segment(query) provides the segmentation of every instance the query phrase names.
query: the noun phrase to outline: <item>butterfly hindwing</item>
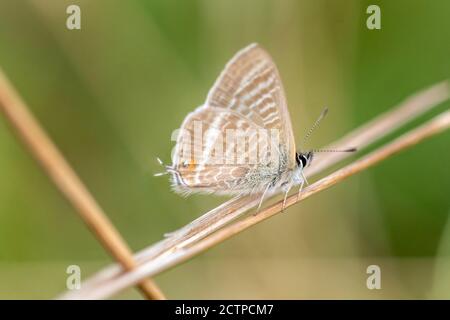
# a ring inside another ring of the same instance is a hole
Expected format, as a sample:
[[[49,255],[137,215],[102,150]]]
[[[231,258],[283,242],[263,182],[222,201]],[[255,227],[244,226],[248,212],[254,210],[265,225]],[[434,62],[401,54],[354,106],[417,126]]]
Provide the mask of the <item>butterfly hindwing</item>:
[[[175,172],[173,179],[174,190],[188,193],[197,191],[214,192],[236,190],[239,186],[239,181],[246,175],[249,170],[248,154],[252,154],[257,144],[250,145],[252,131],[257,133],[257,126],[240,115],[225,109],[203,106],[188,115],[183,124],[179,133],[175,150],[172,161]],[[240,159],[237,158],[236,146],[225,142],[228,129],[232,132],[248,132],[250,139],[246,139],[243,148],[246,152],[240,155]]]

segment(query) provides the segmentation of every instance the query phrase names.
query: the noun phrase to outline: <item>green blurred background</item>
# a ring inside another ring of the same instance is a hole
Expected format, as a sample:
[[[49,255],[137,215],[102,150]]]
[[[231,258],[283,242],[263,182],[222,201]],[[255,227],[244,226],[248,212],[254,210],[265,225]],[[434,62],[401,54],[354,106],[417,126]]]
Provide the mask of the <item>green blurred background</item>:
[[[227,199],[213,196],[193,196],[185,199],[171,192],[167,179],[152,177],[160,169],[155,160],[157,156],[168,162],[173,145],[170,135],[181,123],[185,115],[203,102],[209,89],[226,62],[241,48],[252,42],[258,42],[270,52],[279,68],[287,94],[295,134],[298,140],[326,105],[331,113],[310,141],[314,147],[327,144],[393,106],[409,95],[450,76],[450,2],[445,0],[347,1],[325,0],[282,0],[124,1],[0,0],[0,64],[39,120],[76,170],[133,249],[138,250],[161,239],[164,233],[177,229]],[[171,298],[450,298],[450,199],[450,135],[448,131],[425,142],[300,204],[156,278],[163,291]],[[52,298],[65,290],[66,267],[71,264],[81,265],[83,279],[111,262],[109,257],[12,133],[5,119],[0,117],[0,298]],[[382,273],[382,290],[366,289],[366,267],[371,264],[380,265]],[[71,3],[81,6],[81,30],[66,29],[66,9]],[[368,30],[366,9],[372,3],[381,7],[381,30]],[[140,298],[137,290],[129,289],[115,298]],[[435,109],[434,114],[449,108],[448,102]]]

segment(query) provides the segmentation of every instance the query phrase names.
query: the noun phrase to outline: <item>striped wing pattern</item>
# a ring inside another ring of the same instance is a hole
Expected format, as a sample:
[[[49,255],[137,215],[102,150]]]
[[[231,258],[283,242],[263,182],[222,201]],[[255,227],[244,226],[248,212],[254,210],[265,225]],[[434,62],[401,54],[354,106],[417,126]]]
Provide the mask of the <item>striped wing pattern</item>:
[[[228,147],[223,139],[225,131],[229,129],[246,131],[258,127],[240,115],[220,108],[202,106],[187,116],[183,124],[177,140],[177,145],[173,157],[173,166],[175,170],[173,177],[173,185],[176,192],[188,194],[194,192],[215,192],[236,190],[241,180],[251,168],[246,160],[246,154],[243,158],[245,164],[238,166],[236,156],[236,146]],[[202,123],[202,130],[203,142],[195,132],[195,127],[197,123]],[[247,143],[244,148],[248,151],[253,149]]]
[[[285,96],[277,68],[268,54],[255,43],[238,52],[226,66],[208,94],[205,104],[188,115],[182,125],[173,157],[173,184],[175,191],[187,194],[194,192],[241,193],[255,189],[262,182],[254,178],[261,176],[261,180],[269,180],[279,172],[274,169],[265,174],[259,173],[258,163],[250,164],[248,158],[258,144],[254,139],[249,139],[245,149],[247,153],[239,156],[245,161],[241,164],[236,162],[236,146],[230,147],[226,145],[224,140],[228,128],[245,132],[253,132],[259,129],[275,129],[279,131],[283,151],[280,155],[282,163],[286,164],[286,168],[293,168],[295,164],[295,146],[289,114],[287,109]],[[196,123],[202,123],[202,135],[196,135]]]
[[[278,129],[288,152],[290,169],[295,166],[295,143],[288,109],[284,91],[279,73],[275,64],[269,54],[257,44],[252,44],[237,53],[228,63],[210,91],[207,98],[206,105],[223,108],[235,111],[264,128],[269,129]]]

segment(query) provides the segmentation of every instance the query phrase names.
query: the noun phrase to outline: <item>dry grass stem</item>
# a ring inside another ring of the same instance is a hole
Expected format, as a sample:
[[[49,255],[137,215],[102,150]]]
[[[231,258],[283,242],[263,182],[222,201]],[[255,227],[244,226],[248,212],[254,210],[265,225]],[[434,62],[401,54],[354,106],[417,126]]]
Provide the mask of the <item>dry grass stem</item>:
[[[64,298],[86,298],[93,299],[106,298],[119,291],[132,285],[144,277],[153,276],[179,264],[220,243],[254,225],[273,216],[282,212],[282,200],[253,215],[251,215],[225,227],[213,234],[191,245],[181,248],[177,248],[139,266],[134,270],[124,273],[117,277],[91,287],[87,290],[83,288],[74,295],[68,294]],[[287,207],[304,200],[317,193],[329,188],[351,176],[369,168],[389,157],[449,128],[450,128],[450,111],[446,111],[423,125],[403,135],[392,142],[376,150],[347,166],[338,170],[304,189],[299,197],[295,194],[288,197],[287,202]]]
[[[50,139],[29,111],[0,68],[0,109],[30,152],[55,184],[62,194],[66,197],[108,252],[127,270],[132,270],[136,265],[131,251],[121,236],[76,174]],[[139,286],[143,294],[149,299],[164,299],[162,292],[151,279],[141,279]]]
[[[243,230],[279,212],[281,208],[280,203],[271,206],[254,216],[248,217],[231,224],[235,220],[258,203],[259,195],[235,198],[214,209],[180,229],[172,233],[169,237],[142,251],[135,256],[140,266],[131,272],[122,273],[120,267],[116,266],[109,267],[100,272],[92,278],[84,282],[81,291],[74,293],[67,293],[61,298],[103,298],[111,295],[139,280],[146,275],[154,275],[180,263]],[[342,147],[357,146],[360,151],[374,142],[391,133],[409,121],[416,118],[449,98],[449,87],[447,82],[442,82],[419,93],[409,98],[397,107],[354,131],[330,146],[338,148]],[[304,189],[299,200],[300,201],[341,181],[347,177],[367,168],[395,153],[447,128],[449,124],[449,112],[447,112],[421,127],[412,131],[382,148]],[[347,157],[348,153],[338,154],[334,153],[327,156],[321,155],[306,174],[310,176],[319,173]],[[288,206],[297,202],[297,195],[288,198]]]

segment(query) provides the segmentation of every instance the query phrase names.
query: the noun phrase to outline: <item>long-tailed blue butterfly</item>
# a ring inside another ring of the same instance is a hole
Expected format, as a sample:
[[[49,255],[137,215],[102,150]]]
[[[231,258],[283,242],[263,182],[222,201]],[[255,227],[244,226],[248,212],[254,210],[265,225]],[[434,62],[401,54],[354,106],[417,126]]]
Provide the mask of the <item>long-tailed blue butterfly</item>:
[[[172,165],[168,166],[164,165],[166,171],[157,175],[170,173],[173,189],[178,193],[186,195],[197,192],[231,195],[242,195],[260,192],[261,198],[258,209],[266,195],[281,190],[285,192],[283,208],[289,191],[294,185],[299,185],[299,195],[306,181],[303,170],[312,163],[314,151],[302,151],[296,148],[287,102],[279,73],[270,55],[257,44],[251,44],[237,53],[228,63],[209,92],[205,103],[187,116],[180,129],[172,158]],[[306,139],[327,113],[326,108],[304,138]],[[348,152],[357,150],[352,148],[341,151]],[[338,150],[315,150],[319,151],[340,151]]]

